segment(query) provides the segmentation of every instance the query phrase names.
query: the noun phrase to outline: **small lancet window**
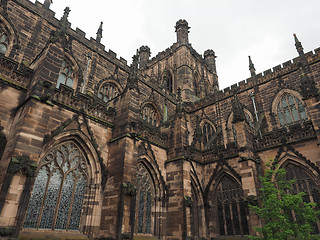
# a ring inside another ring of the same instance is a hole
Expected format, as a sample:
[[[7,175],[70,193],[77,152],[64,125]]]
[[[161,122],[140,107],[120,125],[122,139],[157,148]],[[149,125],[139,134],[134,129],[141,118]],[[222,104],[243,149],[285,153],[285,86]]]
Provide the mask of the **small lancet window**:
[[[163,76],[163,84],[166,89],[170,92],[173,92],[173,80],[171,72],[168,70],[166,71],[165,72]]]
[[[7,52],[8,48],[8,37],[6,33],[4,31],[0,30],[0,52],[1,54],[5,54]]]
[[[69,230],[80,230],[80,220],[82,209],[84,195],[87,179],[87,166],[84,154],[73,142],[69,141],[59,145],[52,150],[41,160],[30,200],[24,225],[25,228],[31,228]]]
[[[293,123],[300,122],[307,119],[307,116],[303,105],[301,101],[296,97],[292,95],[285,93],[281,98],[280,103],[279,101],[277,112],[280,124],[280,126],[285,126]]]
[[[119,95],[119,91],[117,87],[112,84],[104,84],[100,89],[98,94],[98,98],[99,98],[105,102],[107,102],[114,98],[118,95]]]
[[[141,113],[141,118],[153,126],[156,127],[158,126],[160,121],[159,120],[159,115],[155,109],[154,108],[154,107],[148,104],[149,105],[144,106]]]
[[[63,60],[60,71],[59,76],[56,87],[59,88],[60,84],[63,84],[68,86],[72,88],[73,88],[74,82],[74,75],[73,70],[70,64],[65,60]]]
[[[205,122],[202,127],[202,132],[203,144],[206,145],[214,135],[215,131],[212,125],[206,122]]]

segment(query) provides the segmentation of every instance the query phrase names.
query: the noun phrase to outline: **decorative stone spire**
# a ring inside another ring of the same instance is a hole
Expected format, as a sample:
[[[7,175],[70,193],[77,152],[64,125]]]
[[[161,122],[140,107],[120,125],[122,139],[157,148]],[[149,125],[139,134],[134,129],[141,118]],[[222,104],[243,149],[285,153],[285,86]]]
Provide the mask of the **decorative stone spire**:
[[[256,75],[256,70],[250,56],[248,56],[249,58],[249,69],[252,77]]]
[[[176,28],[177,38],[177,43],[180,44],[187,44],[189,43],[188,36],[189,31],[190,27],[188,26],[188,22],[185,20],[179,19],[181,20],[177,21],[175,28]]]
[[[141,46],[139,50],[140,60],[139,65],[140,69],[141,69],[145,68],[149,59],[151,54],[150,49],[148,46]]]
[[[60,21],[60,27],[61,31],[65,33],[68,26],[68,18],[70,11],[71,11],[69,7],[66,7],[64,11],[64,13]]]
[[[51,4],[54,2],[51,0],[45,0],[43,5],[45,9],[49,9]]]
[[[238,98],[237,94],[234,95],[234,100],[232,102],[233,119],[232,123],[235,123],[240,122],[245,120],[245,113],[244,115],[243,107]]]
[[[211,49],[209,49],[204,52],[204,59],[208,69],[212,72],[216,73],[216,57],[215,52]]]
[[[103,22],[101,21],[99,28],[96,34],[96,40],[99,44],[101,42],[103,29],[102,28]]]
[[[133,61],[131,65],[130,66],[130,72],[128,80],[128,85],[129,89],[137,88],[138,86],[137,81],[138,69],[139,51],[137,50],[136,54],[132,57]]]
[[[304,56],[304,53],[303,48],[301,43],[298,39],[296,35],[297,34],[293,34],[295,42],[295,44],[297,51],[299,54],[299,56]]]

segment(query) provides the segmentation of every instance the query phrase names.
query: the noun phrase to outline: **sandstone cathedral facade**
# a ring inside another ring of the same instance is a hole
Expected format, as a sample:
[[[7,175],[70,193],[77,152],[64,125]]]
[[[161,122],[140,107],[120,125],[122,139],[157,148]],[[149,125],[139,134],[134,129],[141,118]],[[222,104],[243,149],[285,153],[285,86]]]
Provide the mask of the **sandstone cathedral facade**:
[[[58,21],[50,9],[51,1],[33,3],[27,0],[1,0],[0,5],[0,145],[0,236],[5,237],[21,237],[25,239],[61,238],[68,239],[233,239],[256,233],[253,228],[261,223],[256,215],[248,209],[248,204],[259,204],[259,177],[264,171],[269,160],[274,159],[278,166],[287,169],[286,179],[296,179],[293,192],[306,192],[305,201],[320,203],[320,108],[320,49],[305,53],[296,35],[293,39],[298,53],[296,58],[258,74],[249,58],[250,78],[221,91],[219,87],[214,50],[206,50],[202,56],[191,46],[188,39],[189,27],[187,21],[179,20],[175,26],[177,41],[166,50],[150,59],[150,47],[140,47],[129,66],[123,58],[118,59],[114,52],[105,50],[101,43],[102,23],[95,38],[86,39],[84,31],[71,29],[68,20],[69,8],[65,9],[63,17]],[[320,228],[319,223],[315,228],[316,233]]]

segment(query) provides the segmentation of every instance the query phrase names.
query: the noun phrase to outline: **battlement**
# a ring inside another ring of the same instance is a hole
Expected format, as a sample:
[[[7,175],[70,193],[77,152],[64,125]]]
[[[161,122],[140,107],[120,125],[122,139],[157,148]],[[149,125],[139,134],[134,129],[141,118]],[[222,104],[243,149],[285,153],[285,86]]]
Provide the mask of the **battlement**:
[[[120,67],[129,72],[129,68],[125,59],[121,57],[117,58],[116,53],[111,50],[106,51],[104,45],[98,42],[92,36],[90,39],[86,38],[86,33],[82,30],[77,27],[74,31],[71,27],[67,29],[67,33],[71,36],[76,40],[83,44],[92,51],[95,51],[103,57],[109,60]],[[49,23],[58,28],[60,21],[55,17],[55,13],[51,10],[46,9],[43,4],[37,1],[34,3],[28,0],[14,0],[35,14],[39,15],[44,16]]]
[[[253,88],[254,84],[254,81],[252,77],[241,81],[223,89],[218,92],[217,97],[214,96],[214,94],[209,95],[202,99],[194,103],[190,104],[187,108],[188,111],[195,111],[195,110],[214,103],[217,101],[227,98],[234,95],[234,92],[241,92]],[[257,82],[258,86],[271,80],[290,73],[291,72],[298,70],[298,63],[300,58],[298,57],[293,59],[285,62],[270,69],[268,69],[256,75]],[[312,51],[305,53],[305,55],[310,65],[315,62],[320,61],[320,47]]]

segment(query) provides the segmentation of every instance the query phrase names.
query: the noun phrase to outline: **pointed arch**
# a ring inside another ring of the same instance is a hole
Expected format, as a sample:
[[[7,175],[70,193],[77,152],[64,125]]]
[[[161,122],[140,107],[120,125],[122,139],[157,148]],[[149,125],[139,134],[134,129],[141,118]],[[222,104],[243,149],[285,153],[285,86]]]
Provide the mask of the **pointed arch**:
[[[136,207],[135,230],[135,234],[150,234],[154,236],[160,236],[162,232],[162,228],[163,206],[165,197],[164,186],[164,182],[160,172],[158,168],[154,166],[151,160],[148,156],[141,156],[137,163],[136,190],[137,188],[136,199]]]
[[[143,103],[140,110],[140,117],[145,121],[152,126],[157,127],[158,127],[161,121],[161,115],[155,103],[151,102],[148,101],[148,102]]]
[[[24,228],[38,228],[56,230],[78,230],[86,234],[92,234],[90,231],[92,224],[98,224],[91,221],[98,218],[95,215],[99,206],[93,202],[99,202],[100,198],[101,180],[101,170],[97,154],[89,139],[79,130],[66,131],[55,137],[43,147],[43,151],[39,158],[37,174],[28,206],[27,214],[24,223]]]
[[[11,52],[14,47],[18,47],[20,42],[20,38],[19,37],[18,32],[12,23],[11,20],[0,14],[0,52],[6,56],[9,56]],[[6,37],[3,36],[6,35]],[[4,48],[5,46],[5,50]]]
[[[279,92],[278,92],[274,99],[272,103],[271,110],[275,117],[276,116],[277,125],[281,127],[289,126],[291,124],[302,122],[308,119],[308,115],[304,102],[303,102],[301,94],[296,91],[289,89],[283,89]]]
[[[119,95],[123,90],[120,84],[113,78],[109,78],[101,81],[97,87],[97,97],[102,100],[102,101],[107,102],[113,99]]]
[[[162,83],[164,88],[168,90],[170,93],[174,93],[175,92],[174,81],[174,77],[173,73],[171,69],[168,69],[164,70],[164,71],[161,76]]]
[[[207,119],[203,119],[200,123],[200,127],[202,135],[202,141],[201,148],[204,149],[207,144],[215,134],[217,130],[216,129],[215,125],[209,120]]]

